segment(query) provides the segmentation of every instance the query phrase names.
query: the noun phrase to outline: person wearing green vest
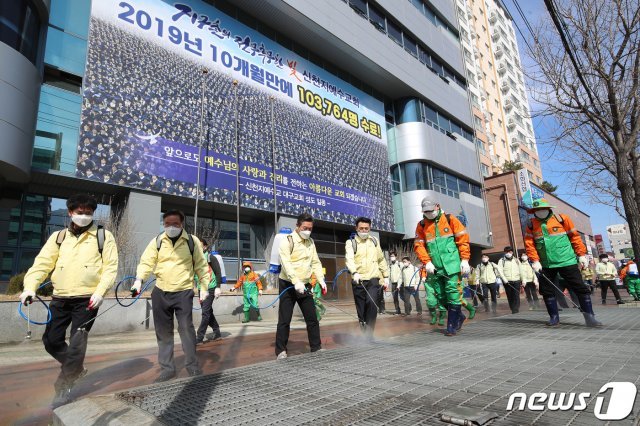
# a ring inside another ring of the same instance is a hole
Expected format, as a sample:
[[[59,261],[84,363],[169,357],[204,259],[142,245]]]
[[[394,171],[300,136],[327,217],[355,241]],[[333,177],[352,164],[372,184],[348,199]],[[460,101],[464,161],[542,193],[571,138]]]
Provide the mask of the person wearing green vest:
[[[602,325],[594,316],[589,288],[583,283],[579,265],[583,268],[588,267],[587,250],[571,219],[565,214],[553,214],[551,205],[544,199],[536,199],[528,211],[534,215],[526,226],[525,235],[525,246],[527,255],[532,262],[532,267],[536,273],[542,272],[539,284],[539,289],[550,317],[546,325],[551,326],[558,326],[560,322],[554,282],[558,275],[564,279],[568,289],[573,290],[577,297],[587,327],[598,327]]]
[[[233,292],[242,286],[243,296],[243,308],[244,318],[241,323],[248,323],[250,320],[250,309],[252,308],[257,310],[258,314],[257,320],[262,321],[258,305],[258,296],[262,296],[262,285],[259,275],[253,271],[252,263],[248,261],[243,261],[243,274],[238,279],[236,285],[230,290]]]
[[[455,216],[446,214],[442,210],[440,204],[433,198],[425,197],[421,204],[424,219],[417,224],[414,243],[414,250],[427,274],[427,284],[433,286],[440,305],[448,307],[446,336],[454,336],[461,328],[463,323],[466,318],[461,311],[461,275],[470,274],[469,260],[470,256],[470,249],[469,236],[464,225]]]
[[[221,293],[220,285],[221,273],[221,269],[216,258],[209,253],[207,241],[200,239],[203,246],[203,253],[208,263],[211,279],[208,285],[208,294],[201,304],[202,310],[202,318],[196,334],[196,344],[203,344],[207,328],[211,327],[213,331],[213,335],[211,341],[216,340],[221,338],[221,334],[220,327],[213,312],[212,305],[214,300],[218,299]],[[198,285],[198,279],[196,275],[195,280]]]

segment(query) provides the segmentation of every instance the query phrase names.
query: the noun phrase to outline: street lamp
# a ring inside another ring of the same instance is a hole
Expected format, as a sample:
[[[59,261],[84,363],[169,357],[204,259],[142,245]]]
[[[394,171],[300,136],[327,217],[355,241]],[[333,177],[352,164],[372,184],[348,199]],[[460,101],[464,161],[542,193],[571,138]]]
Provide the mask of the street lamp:
[[[197,235],[198,206],[200,195],[200,174],[202,158],[202,147],[204,143],[204,124],[205,102],[206,74],[207,76],[208,71],[205,67],[202,70],[201,97],[201,108],[200,127],[200,131],[198,155],[197,171],[196,192],[195,208],[194,217],[194,229],[193,233]]]

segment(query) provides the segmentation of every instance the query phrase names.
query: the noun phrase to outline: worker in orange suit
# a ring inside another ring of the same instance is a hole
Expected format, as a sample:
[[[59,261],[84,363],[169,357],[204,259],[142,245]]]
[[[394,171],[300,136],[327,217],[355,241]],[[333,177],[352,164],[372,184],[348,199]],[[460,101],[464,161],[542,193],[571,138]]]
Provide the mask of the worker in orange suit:
[[[468,275],[470,271],[469,261],[470,255],[470,249],[469,236],[464,225],[453,215],[445,214],[437,200],[431,197],[427,197],[422,200],[423,219],[417,225],[414,243],[414,250],[427,274],[426,285],[432,287],[440,305],[448,308],[446,336],[454,336],[461,328],[463,323],[466,318],[461,311],[461,275]]]
[[[592,306],[589,288],[583,282],[580,269],[588,267],[587,250],[571,219],[566,214],[553,214],[551,205],[544,199],[535,200],[528,212],[534,215],[527,224],[525,232],[525,246],[527,255],[532,262],[532,267],[536,273],[540,273],[539,286],[539,291],[543,298],[550,317],[548,326],[559,326],[559,318],[557,302],[554,289],[554,283],[558,274],[566,281],[566,286],[576,294],[587,326],[592,327],[603,326],[600,322],[596,320]]]
[[[241,323],[246,323],[250,321],[250,309],[253,308],[257,310],[258,314],[257,321],[262,321],[258,305],[258,296],[262,294],[262,286],[259,275],[253,271],[252,262],[246,261],[243,264],[243,274],[240,276],[235,285],[231,290],[232,292],[241,287],[243,291],[243,308],[244,318]]]

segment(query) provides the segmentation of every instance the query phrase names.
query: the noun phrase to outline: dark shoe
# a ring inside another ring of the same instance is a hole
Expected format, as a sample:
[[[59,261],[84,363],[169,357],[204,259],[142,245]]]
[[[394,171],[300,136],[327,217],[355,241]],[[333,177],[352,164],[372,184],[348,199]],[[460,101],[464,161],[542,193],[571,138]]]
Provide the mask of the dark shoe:
[[[154,382],[155,383],[160,383],[168,381],[176,377],[176,373],[174,372],[170,372],[166,371],[164,372],[163,372],[158,376]]]
[[[466,319],[466,316],[462,313],[460,305],[456,305],[455,310],[456,308],[457,323],[456,327],[456,331],[457,331],[461,330],[463,323]]]
[[[546,326],[555,326],[559,325],[559,315],[558,310],[557,301],[555,297],[548,297],[543,299],[548,313],[550,317],[549,321],[546,324]]]
[[[209,340],[211,341],[215,341],[216,340],[221,339],[221,332],[219,331],[215,331],[213,335]]]
[[[620,304],[624,304],[626,303],[622,300],[617,300],[617,304],[620,305]]]
[[[199,368],[195,369],[193,369],[187,370],[188,374],[190,377],[194,377],[202,375],[202,370]]]
[[[195,344],[198,345],[205,343],[203,342],[205,341],[201,338],[197,338]]]
[[[448,310],[447,321],[447,327],[445,332],[445,336],[455,336],[456,334],[456,330],[458,322],[457,312],[454,308],[450,306]]]
[[[602,300],[602,305],[606,305],[606,300]]]
[[[50,406],[54,409],[69,403],[72,401],[71,394],[71,390],[72,386],[68,384],[64,384],[56,390],[56,394]]]
[[[578,300],[580,305],[580,310],[582,311],[585,321],[586,327],[601,327],[602,323],[596,320],[592,305],[591,299],[589,294],[582,294],[578,296]]]
[[[588,327],[601,327],[604,325],[596,319],[594,314],[584,313],[583,314],[585,321],[585,325]]]

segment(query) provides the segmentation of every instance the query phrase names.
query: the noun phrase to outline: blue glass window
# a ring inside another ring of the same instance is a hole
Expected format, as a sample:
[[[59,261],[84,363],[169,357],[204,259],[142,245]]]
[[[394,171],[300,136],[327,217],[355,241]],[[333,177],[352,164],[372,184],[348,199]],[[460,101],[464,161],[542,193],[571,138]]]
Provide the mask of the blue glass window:
[[[76,166],[78,137],[79,133],[81,105],[81,96],[68,91],[59,89],[48,85],[43,85],[41,93],[34,147],[34,159],[33,166],[38,167],[74,173]]]

